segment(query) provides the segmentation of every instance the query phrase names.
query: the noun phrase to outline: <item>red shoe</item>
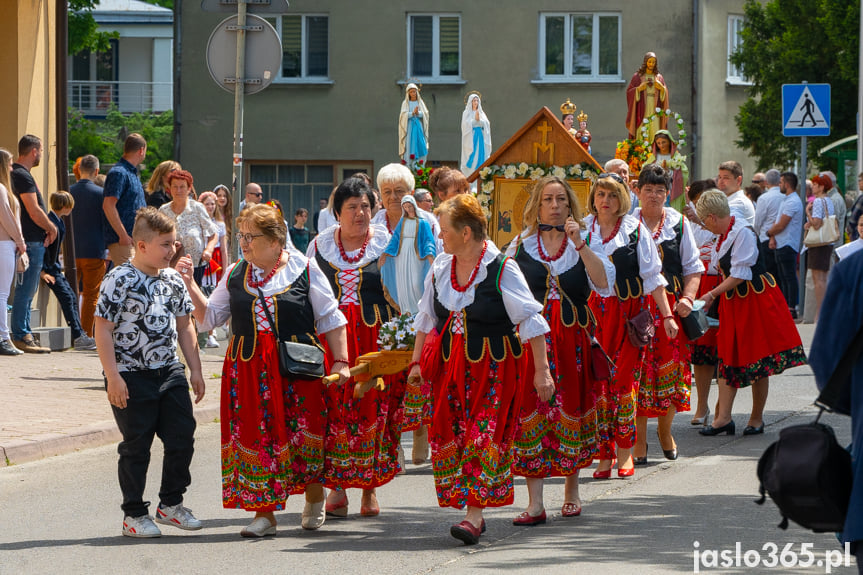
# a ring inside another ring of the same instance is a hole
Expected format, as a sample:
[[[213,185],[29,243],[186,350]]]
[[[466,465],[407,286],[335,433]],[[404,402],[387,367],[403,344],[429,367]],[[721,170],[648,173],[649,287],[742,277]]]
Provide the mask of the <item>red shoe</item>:
[[[473,524],[466,520],[465,520],[457,524],[451,526],[450,532],[453,537],[462,541],[466,545],[473,545],[478,543],[481,534],[481,530],[475,527]]]
[[[635,471],[634,466],[633,468],[623,469],[618,468],[618,477],[622,478],[626,477],[630,477],[634,475]]]
[[[596,479],[610,479],[612,470],[610,467],[608,470],[602,471],[596,470],[598,471],[593,472],[593,478]]]
[[[580,515],[582,511],[582,507],[573,503],[568,502],[563,504],[561,511],[562,517],[575,517]]]
[[[348,502],[347,497],[348,496],[344,495],[339,503],[332,504],[327,502],[325,506],[325,511],[327,516],[343,518],[347,516],[348,512]]]
[[[533,526],[546,523],[547,515],[544,509],[538,516],[530,516],[527,511],[523,512],[513,519],[513,525],[518,526]]]

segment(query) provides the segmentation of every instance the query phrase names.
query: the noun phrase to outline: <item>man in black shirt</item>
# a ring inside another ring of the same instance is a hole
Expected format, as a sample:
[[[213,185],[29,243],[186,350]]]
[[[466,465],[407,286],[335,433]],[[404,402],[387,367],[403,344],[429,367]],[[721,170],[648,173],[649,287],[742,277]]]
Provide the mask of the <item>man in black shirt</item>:
[[[30,172],[31,169],[39,165],[42,153],[42,142],[37,136],[25,135],[19,140],[17,161],[13,165],[11,180],[12,190],[23,208],[20,212],[21,225],[29,260],[29,267],[23,275],[22,281],[15,289],[11,319],[11,333],[13,345],[28,353],[49,353],[50,349],[37,345],[31,331],[30,322],[30,307],[39,283],[46,246],[54,241],[57,235],[57,228],[50,220],[46,212],[43,198]]]

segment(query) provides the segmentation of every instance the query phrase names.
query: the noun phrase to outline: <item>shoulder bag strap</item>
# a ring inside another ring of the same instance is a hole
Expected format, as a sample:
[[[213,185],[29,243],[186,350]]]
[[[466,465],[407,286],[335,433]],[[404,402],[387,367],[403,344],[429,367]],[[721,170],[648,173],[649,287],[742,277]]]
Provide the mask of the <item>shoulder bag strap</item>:
[[[279,337],[278,330],[277,326],[269,309],[265,298],[260,287],[256,287],[257,290],[260,297],[261,303],[271,327],[272,330],[276,337],[277,341],[281,341]]]

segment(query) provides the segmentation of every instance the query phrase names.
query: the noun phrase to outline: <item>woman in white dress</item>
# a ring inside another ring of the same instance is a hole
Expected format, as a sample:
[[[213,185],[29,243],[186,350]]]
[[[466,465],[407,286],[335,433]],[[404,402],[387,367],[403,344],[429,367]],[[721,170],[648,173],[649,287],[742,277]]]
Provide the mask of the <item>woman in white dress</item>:
[[[413,83],[409,83],[406,88],[405,98],[402,104],[399,117],[399,156],[408,164],[414,164],[425,160],[428,154],[428,139],[429,117],[428,111],[420,95],[418,87]]]
[[[470,175],[482,165],[491,154],[490,122],[483,110],[480,95],[476,92],[471,92],[468,97],[465,108],[462,115],[461,126],[462,135],[461,172],[466,175]]]

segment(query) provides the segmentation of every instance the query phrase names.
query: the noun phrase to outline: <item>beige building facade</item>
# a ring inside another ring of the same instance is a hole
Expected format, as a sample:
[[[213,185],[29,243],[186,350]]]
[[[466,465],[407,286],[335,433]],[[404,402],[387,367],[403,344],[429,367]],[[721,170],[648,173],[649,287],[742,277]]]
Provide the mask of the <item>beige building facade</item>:
[[[316,207],[338,182],[357,169],[375,173],[381,166],[398,160],[398,117],[406,82],[418,82],[429,113],[429,162],[458,165],[461,147],[460,122],[467,92],[479,91],[491,125],[493,150],[501,145],[544,105],[559,114],[559,105],[568,98],[588,115],[594,157],[601,163],[614,156],[616,143],[626,137],[626,87],[648,51],[654,51],[669,89],[671,109],[684,117],[690,170],[694,178],[713,176],[720,161],[736,158],[750,176],[753,162],[733,144],[738,137],[733,118],[745,97],[743,80],[729,76],[727,53],[738,37],[731,16],[743,16],[743,0],[672,2],[659,9],[647,3],[618,0],[563,2],[559,0],[394,1],[356,0],[293,0],[284,16],[264,15],[279,32],[283,49],[282,66],[272,86],[245,99],[244,180],[262,184],[266,198],[278,198],[288,210]],[[180,17],[178,119],[181,163],[194,174],[199,190],[231,182],[233,96],[215,84],[207,70],[206,47],[211,32],[227,14],[201,12],[200,2],[183,2]]]

